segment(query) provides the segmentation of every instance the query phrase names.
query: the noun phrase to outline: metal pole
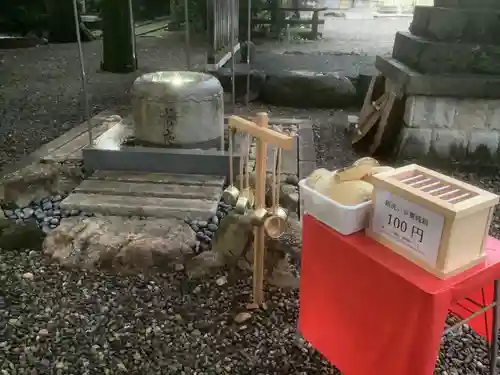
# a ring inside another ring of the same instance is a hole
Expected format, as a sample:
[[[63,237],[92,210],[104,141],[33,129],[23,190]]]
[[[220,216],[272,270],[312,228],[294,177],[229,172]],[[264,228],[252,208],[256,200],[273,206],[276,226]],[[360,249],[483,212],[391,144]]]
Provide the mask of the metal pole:
[[[246,94],[246,104],[247,108],[249,106],[250,98],[250,82],[251,66],[250,54],[251,32],[251,27],[252,23],[251,21],[252,13],[251,8],[252,4],[252,0],[248,0],[247,21],[247,56],[246,60],[247,64],[247,71]]]
[[[93,144],[92,128],[91,123],[91,110],[90,110],[86,76],[84,60],[82,44],[80,32],[80,25],[78,15],[78,11],[77,0],[73,0],[74,17],[76,34],[79,54],[80,68],[81,72],[82,90],[84,105],[84,118],[87,122],[87,126],[89,139],[89,145]]]
[[[133,61],[134,59],[135,69],[133,70],[137,69],[137,62],[136,47],[135,26],[133,10],[132,0],[128,0],[128,3],[130,15],[131,38],[132,45]]]
[[[234,0],[230,0],[229,2],[230,8],[230,14],[231,25],[230,29],[231,39],[231,65],[232,87],[232,99],[233,109],[234,111],[235,103],[235,95],[236,91],[235,82],[235,56],[234,52],[235,44],[235,26],[234,28],[235,22],[235,15],[234,8],[235,10],[234,4]]]
[[[492,310],[493,319],[493,323],[491,339],[490,354],[490,375],[498,375],[497,363],[498,349],[499,345],[498,344],[499,315],[500,289],[499,284],[499,280],[494,280],[494,301],[495,305]]]
[[[189,13],[188,0],[184,0],[185,20],[185,41],[186,55],[186,59],[187,69],[191,71],[191,61],[190,40],[190,30]]]

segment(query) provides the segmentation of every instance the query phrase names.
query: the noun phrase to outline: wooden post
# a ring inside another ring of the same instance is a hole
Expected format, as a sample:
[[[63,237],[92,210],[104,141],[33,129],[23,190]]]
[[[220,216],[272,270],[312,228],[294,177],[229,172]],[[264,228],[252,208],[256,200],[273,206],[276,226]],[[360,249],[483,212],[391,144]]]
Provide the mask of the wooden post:
[[[265,234],[263,226],[259,226],[254,229],[254,253],[253,282],[253,292],[254,304],[261,306],[264,302],[264,294],[263,290],[264,276],[265,242]],[[256,139],[256,178],[255,209],[265,208],[265,198],[266,178],[267,143],[261,138]],[[256,124],[261,128],[268,128],[268,117],[267,113],[258,113],[256,119]]]
[[[257,114],[255,123],[236,116],[230,116],[228,126],[241,132],[249,134],[256,139],[256,168],[255,209],[265,208],[265,197],[267,174],[266,168],[267,156],[267,148],[268,144],[278,147],[285,150],[291,150],[295,145],[294,138],[268,128],[269,120],[267,113],[262,112]],[[259,308],[263,306],[264,302],[264,291],[263,287],[264,281],[265,238],[264,227],[257,227],[254,231],[254,253],[253,276],[253,299],[252,308]]]

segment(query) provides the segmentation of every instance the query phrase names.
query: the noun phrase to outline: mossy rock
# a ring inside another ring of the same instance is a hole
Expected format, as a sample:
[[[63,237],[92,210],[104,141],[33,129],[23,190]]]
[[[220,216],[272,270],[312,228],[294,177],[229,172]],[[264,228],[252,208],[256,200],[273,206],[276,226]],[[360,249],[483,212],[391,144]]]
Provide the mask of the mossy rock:
[[[24,249],[41,250],[43,245],[45,234],[34,222],[30,222],[19,224],[12,223],[7,220],[0,220],[0,249],[7,250],[19,250]]]

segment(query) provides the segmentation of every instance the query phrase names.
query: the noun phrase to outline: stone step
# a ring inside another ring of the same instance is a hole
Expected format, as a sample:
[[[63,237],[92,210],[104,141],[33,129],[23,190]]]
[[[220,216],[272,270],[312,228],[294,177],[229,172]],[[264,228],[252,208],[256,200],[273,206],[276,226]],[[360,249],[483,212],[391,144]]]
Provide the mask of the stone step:
[[[470,9],[476,9],[483,8],[496,9],[500,10],[500,2],[497,0],[434,0],[434,6],[437,7],[455,8]]]
[[[399,32],[396,35],[393,51],[393,57],[397,60],[405,64],[409,67],[421,73],[438,74],[471,74],[500,75],[500,46],[456,43],[435,42],[409,33]]]
[[[166,218],[180,218],[207,219],[216,214],[217,206],[222,194],[222,189],[225,181],[224,177],[193,175],[179,175],[156,173],[124,172],[115,171],[97,171],[91,176],[85,180],[65,199],[61,203],[61,208],[70,210],[74,209],[97,214],[120,216],[140,216]]]
[[[140,182],[105,181],[90,179],[81,183],[74,191],[78,193],[91,193],[107,195],[116,195],[133,197],[146,195],[151,197],[166,198],[201,199],[216,199],[220,194],[221,186],[201,186],[203,185],[194,186],[175,184],[146,183]]]
[[[219,176],[203,175],[153,173],[146,172],[124,171],[104,171],[97,170],[88,178],[106,181],[135,182],[145,182],[159,184],[191,185],[194,186],[216,186],[220,187],[224,182],[224,178]]]
[[[410,29],[412,34],[432,40],[437,41],[464,43],[491,44],[491,45],[500,44],[500,40],[497,35],[500,35],[500,9],[496,10],[484,9],[468,9],[452,8],[417,6],[415,9],[413,19]]]
[[[139,216],[165,218],[176,218],[183,219],[187,217],[203,219],[207,219],[215,215],[218,202],[211,200],[170,198],[162,198],[147,196],[127,196],[78,193],[77,192],[69,195],[61,204],[61,208],[70,210],[75,209],[90,213],[114,216]]]

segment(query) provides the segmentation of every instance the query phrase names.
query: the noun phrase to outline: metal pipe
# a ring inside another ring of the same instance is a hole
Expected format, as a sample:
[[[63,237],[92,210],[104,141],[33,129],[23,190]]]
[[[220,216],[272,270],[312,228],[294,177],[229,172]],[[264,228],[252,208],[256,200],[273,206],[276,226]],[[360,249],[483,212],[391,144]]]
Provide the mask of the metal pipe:
[[[84,105],[84,119],[87,123],[87,128],[89,139],[89,146],[93,143],[92,129],[91,122],[91,110],[89,105],[89,101],[87,85],[87,79],[86,75],[82,44],[80,32],[80,24],[78,14],[78,9],[77,0],[73,0],[74,19],[77,41],[79,56],[81,76],[82,86],[82,90]]]
[[[493,308],[493,323],[491,339],[490,356],[490,375],[498,375],[497,360],[499,343],[498,342],[499,317],[499,309],[500,295],[499,280],[494,280],[494,302],[495,306]]]
[[[231,65],[232,87],[232,99],[233,109],[234,111],[235,103],[235,96],[236,92],[235,81],[235,55],[234,51],[235,47],[235,31],[234,27],[235,19],[234,5],[235,5],[233,0],[230,0],[229,3],[230,4],[231,22],[232,27],[230,28],[231,32]]]
[[[131,35],[132,49],[134,64],[135,64],[134,68],[137,69],[137,62],[136,47],[135,26],[133,10],[132,0],[128,0],[128,4],[130,15],[129,19],[130,21]]]
[[[246,60],[247,66],[247,71],[246,94],[246,104],[247,108],[249,106],[250,98],[250,88],[251,60],[250,56],[251,32],[251,26],[252,22],[251,21],[252,13],[251,8],[252,4],[252,0],[248,0],[247,21],[247,49],[246,47],[247,56]]]
[[[185,41],[186,57],[186,61],[187,69],[191,71],[191,60],[190,41],[190,33],[189,28],[190,30],[189,13],[188,0],[184,0],[185,25]]]

